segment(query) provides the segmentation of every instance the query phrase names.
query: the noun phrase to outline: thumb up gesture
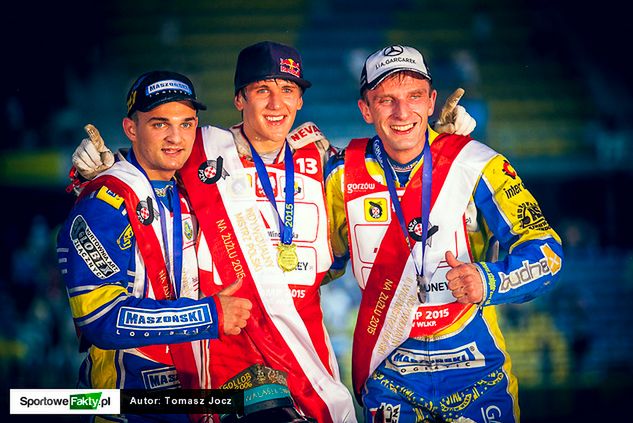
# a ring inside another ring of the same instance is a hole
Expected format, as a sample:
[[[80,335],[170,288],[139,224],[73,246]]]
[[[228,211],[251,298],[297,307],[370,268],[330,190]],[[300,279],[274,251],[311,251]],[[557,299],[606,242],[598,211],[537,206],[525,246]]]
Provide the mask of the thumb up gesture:
[[[103,139],[95,126],[91,124],[88,124],[83,127],[90,138],[84,138],[80,144],[72,154],[72,162],[82,176],[86,179],[90,180],[94,178],[101,172],[105,171],[113,165],[115,160],[113,153],[105,144]]]
[[[451,268],[446,275],[448,287],[452,292],[452,294],[460,304],[478,303],[482,301],[484,292],[483,281],[479,272],[475,265],[459,261],[451,251],[446,251],[445,256],[446,262]]]
[[[458,104],[459,101],[464,94],[464,90],[461,88],[457,88],[447,99],[440,112],[438,120],[434,126],[434,130],[439,133],[444,133],[462,135],[469,135],[476,128],[476,120],[468,113],[464,107]]]
[[[247,299],[233,296],[233,294],[239,290],[242,284],[242,280],[240,279],[217,294],[222,308],[223,318],[223,330],[226,335],[238,335],[246,325],[251,313],[252,305],[251,301]]]

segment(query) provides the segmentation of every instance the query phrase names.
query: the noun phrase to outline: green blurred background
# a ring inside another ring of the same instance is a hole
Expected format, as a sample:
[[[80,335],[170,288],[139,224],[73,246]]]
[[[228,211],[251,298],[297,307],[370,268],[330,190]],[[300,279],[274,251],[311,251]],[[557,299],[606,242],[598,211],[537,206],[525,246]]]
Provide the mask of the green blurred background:
[[[83,124],[95,123],[111,148],[128,146],[120,127],[126,92],[136,76],[150,69],[169,69],[190,75],[209,111],[201,112],[201,123],[227,127],[241,119],[232,104],[234,64],[240,49],[257,41],[272,40],[294,45],[302,52],[306,78],[314,82],[296,122],[314,121],[335,145],[344,146],[351,138],[373,134],[357,110],[358,75],[364,58],[374,50],[392,43],[412,45],[422,51],[430,65],[440,104],[459,85],[467,91],[461,102],[478,121],[474,136],[507,156],[541,204],[542,211],[563,239],[567,259],[560,284],[553,292],[530,303],[500,307],[500,318],[519,383],[523,422],[546,422],[628,420],[628,394],[632,388],[633,260],[630,196],[633,179],[633,90],[626,64],[628,19],[615,0],[605,0],[588,8],[582,3],[555,0],[351,1],[278,0],[217,2],[200,0],[79,2],[73,1],[38,4],[24,2],[5,6],[1,30],[4,61],[1,103],[0,184],[7,206],[1,238],[0,377],[2,381],[4,414],[19,422],[29,419],[8,415],[8,388],[74,388],[80,357],[54,249],[56,232],[74,200],[65,190],[72,151],[84,136]],[[323,306],[344,379],[349,387],[351,334],[360,293],[354,281],[348,276],[323,288]]]

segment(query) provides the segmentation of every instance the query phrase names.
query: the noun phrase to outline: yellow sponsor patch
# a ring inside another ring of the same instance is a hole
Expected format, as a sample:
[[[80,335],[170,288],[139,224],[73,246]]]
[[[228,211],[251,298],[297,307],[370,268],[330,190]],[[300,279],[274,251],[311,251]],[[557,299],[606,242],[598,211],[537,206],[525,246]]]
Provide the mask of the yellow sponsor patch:
[[[131,247],[131,240],[134,235],[132,228],[130,224],[129,223],[120,235],[117,240],[118,245],[121,250],[125,250]]]
[[[369,222],[383,222],[387,221],[388,217],[388,206],[387,199],[383,198],[365,198],[364,202],[365,220]]]
[[[119,209],[123,203],[123,198],[114,193],[104,186],[100,188],[95,197],[109,204],[116,209]]]

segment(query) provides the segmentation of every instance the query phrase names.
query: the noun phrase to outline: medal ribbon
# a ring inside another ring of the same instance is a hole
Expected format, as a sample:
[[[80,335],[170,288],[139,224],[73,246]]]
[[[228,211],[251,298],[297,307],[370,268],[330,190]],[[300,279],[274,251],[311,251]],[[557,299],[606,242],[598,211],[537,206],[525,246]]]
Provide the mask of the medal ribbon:
[[[173,271],[168,273],[171,277],[171,281],[175,289],[176,294],[176,298],[179,298],[181,289],[182,277],[182,253],[183,247],[182,221],[180,200],[176,184],[174,182],[173,189],[173,193],[171,196],[171,202],[173,217],[172,222],[173,226],[172,231],[172,245],[173,251],[170,255],[170,246],[167,229],[167,223],[166,212],[159,213],[163,242],[165,250],[165,262],[168,270],[170,269],[173,258]],[[128,161],[140,170],[149,181],[148,175],[136,160],[133,150],[129,150]],[[148,202],[148,207],[152,209],[152,204]],[[159,202],[163,209],[167,208],[160,202]]]
[[[268,199],[278,216],[281,242],[286,245],[291,245],[293,240],[294,202],[294,165],[292,153],[289,144],[285,141],[285,149],[284,158],[286,183],[285,184],[285,202],[283,219],[277,208],[277,205],[266,167],[261,158],[250,142],[249,143],[250,149],[260,182],[265,193]]]
[[[432,177],[432,159],[430,149],[428,130],[427,129],[423,151],[422,193],[421,212],[422,238],[421,243],[421,249],[422,253],[421,266],[418,268],[413,255],[413,250],[409,240],[409,234],[407,230],[403,211],[397,193],[395,185],[393,167],[383,158],[387,155],[380,137],[376,136],[372,139],[372,144],[376,158],[379,164],[383,169],[392,204],[411,255],[417,273],[418,287],[418,298],[421,303],[425,303],[425,295],[426,289],[423,271],[425,250],[428,232],[431,199]]]

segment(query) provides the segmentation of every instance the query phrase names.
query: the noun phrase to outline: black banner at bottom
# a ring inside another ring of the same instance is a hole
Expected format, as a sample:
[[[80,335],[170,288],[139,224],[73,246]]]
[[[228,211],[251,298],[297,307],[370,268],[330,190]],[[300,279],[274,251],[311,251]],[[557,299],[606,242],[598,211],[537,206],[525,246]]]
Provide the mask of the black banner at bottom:
[[[207,390],[185,389],[173,389],[156,391],[146,390],[124,389],[120,391],[120,408],[122,414],[244,414],[244,391],[236,389],[211,389]]]

